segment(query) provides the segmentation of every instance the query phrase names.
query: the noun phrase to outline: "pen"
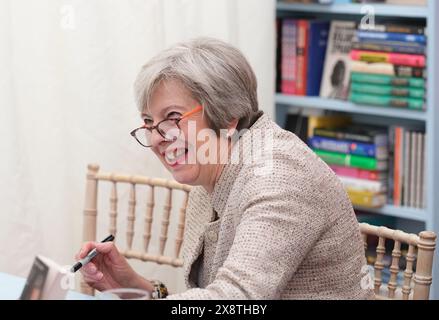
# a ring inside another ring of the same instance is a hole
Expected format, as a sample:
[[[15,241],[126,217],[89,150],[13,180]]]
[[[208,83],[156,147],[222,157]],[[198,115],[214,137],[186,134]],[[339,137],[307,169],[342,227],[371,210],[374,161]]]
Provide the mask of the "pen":
[[[89,252],[86,257],[85,257],[77,262],[70,270],[73,273],[77,271],[82,267],[91,261],[98,253],[95,247],[94,249]],[[110,235],[100,242],[102,243],[112,241],[114,240],[114,236],[112,235]]]

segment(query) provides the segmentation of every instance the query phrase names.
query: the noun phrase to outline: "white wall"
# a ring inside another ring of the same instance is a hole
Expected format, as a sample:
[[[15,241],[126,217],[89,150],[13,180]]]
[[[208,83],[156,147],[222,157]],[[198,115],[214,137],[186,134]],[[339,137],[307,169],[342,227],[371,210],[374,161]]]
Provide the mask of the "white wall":
[[[43,254],[62,264],[71,264],[81,241],[86,164],[91,162],[99,163],[104,171],[119,171],[164,177],[170,177],[150,153],[134,143],[128,132],[140,124],[132,94],[132,84],[139,69],[151,56],[172,43],[200,35],[215,36],[228,41],[242,49],[255,69],[259,82],[260,106],[269,114],[273,115],[274,87],[274,0],[81,0],[0,0],[0,253],[0,271],[26,277],[35,254]],[[148,267],[139,266],[146,276],[164,277],[173,283],[168,284],[173,291],[183,290],[181,279],[167,270],[162,274]],[[105,228],[101,222],[99,231]]]

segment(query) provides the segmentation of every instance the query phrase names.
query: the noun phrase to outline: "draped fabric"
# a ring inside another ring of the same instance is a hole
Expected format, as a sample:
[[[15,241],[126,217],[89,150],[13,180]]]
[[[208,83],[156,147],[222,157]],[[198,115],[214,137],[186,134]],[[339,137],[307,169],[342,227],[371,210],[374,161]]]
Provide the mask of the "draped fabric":
[[[139,69],[150,57],[171,44],[201,35],[217,37],[227,41],[241,49],[248,58],[258,77],[260,106],[267,114],[273,114],[274,84],[274,26],[275,4],[273,0],[50,0],[0,0],[0,271],[26,277],[35,254],[43,254],[63,265],[70,265],[81,243],[86,167],[88,163],[99,163],[105,171],[119,171],[171,178],[151,152],[133,142],[129,132],[140,125],[140,119],[134,104],[132,85]],[[184,290],[182,277],[171,269],[160,275],[173,292]],[[145,276],[149,276],[153,267],[141,268]]]

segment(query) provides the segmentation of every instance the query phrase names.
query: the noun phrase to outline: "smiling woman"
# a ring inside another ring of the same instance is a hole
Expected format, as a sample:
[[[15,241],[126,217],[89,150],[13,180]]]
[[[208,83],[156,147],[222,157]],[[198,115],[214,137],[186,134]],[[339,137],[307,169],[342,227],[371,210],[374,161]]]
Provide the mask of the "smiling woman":
[[[266,115],[259,111],[257,96],[257,81],[251,67],[239,50],[221,41],[208,38],[201,38],[176,45],[160,53],[142,68],[135,83],[136,99],[145,124],[131,133],[140,145],[151,149],[178,182],[192,185],[187,213],[183,251],[185,278],[188,290],[182,293],[168,295],[169,299],[367,299],[374,297],[369,286],[362,286],[362,279],[368,275],[362,241],[358,224],[348,197],[335,175],[298,137],[280,128]],[[89,242],[82,247],[78,260],[94,247],[103,254],[80,270],[89,284],[100,291],[117,287],[131,287],[153,290],[153,283],[137,275],[112,243],[97,244]],[[342,247],[338,243],[350,243]]]

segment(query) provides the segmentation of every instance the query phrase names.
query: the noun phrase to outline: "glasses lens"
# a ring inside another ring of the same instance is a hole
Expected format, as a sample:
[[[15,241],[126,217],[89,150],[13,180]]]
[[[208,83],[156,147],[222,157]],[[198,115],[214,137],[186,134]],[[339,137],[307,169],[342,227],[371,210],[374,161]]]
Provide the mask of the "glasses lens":
[[[147,147],[151,146],[150,141],[151,143],[151,132],[145,128],[140,128],[135,132],[135,136],[138,141],[144,146]]]
[[[160,123],[158,128],[159,132],[166,140],[170,141],[174,141],[178,138],[180,134],[180,130],[177,125],[175,120],[168,120],[161,123]]]

